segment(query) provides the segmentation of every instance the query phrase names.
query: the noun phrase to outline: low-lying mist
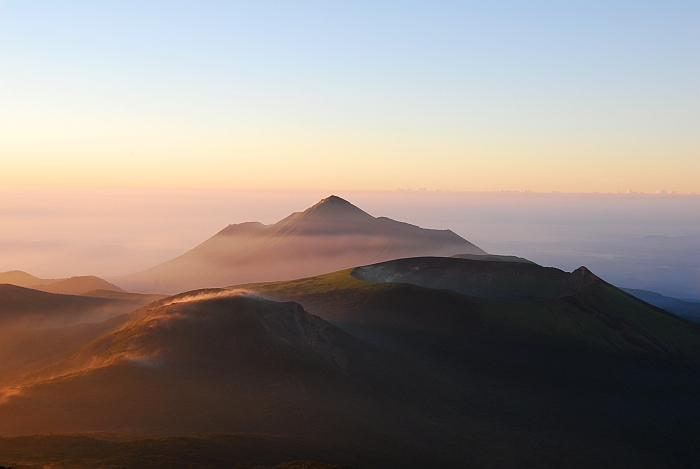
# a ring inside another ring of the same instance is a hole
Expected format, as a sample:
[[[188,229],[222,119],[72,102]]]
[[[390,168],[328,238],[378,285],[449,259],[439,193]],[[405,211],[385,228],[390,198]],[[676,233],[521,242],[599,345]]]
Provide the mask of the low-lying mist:
[[[677,297],[700,298],[700,195],[485,193],[459,193],[428,191],[359,192],[334,191],[340,196],[375,216],[383,216],[429,228],[450,229],[490,253],[521,256],[541,264],[572,270],[583,264],[606,280],[619,286],[646,289]],[[210,237],[229,224],[250,221],[273,223],[296,211],[301,211],[329,195],[330,191],[294,191],[58,189],[3,189],[0,195],[0,271],[19,269],[41,277],[52,278],[91,274],[111,278],[145,269],[183,253]]]

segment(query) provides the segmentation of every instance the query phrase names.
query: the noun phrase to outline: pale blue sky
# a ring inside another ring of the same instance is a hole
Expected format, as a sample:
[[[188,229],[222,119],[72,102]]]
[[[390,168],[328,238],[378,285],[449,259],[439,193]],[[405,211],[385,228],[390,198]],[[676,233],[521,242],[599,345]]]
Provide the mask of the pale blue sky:
[[[112,185],[270,188],[391,189],[398,187],[463,190],[616,191],[630,189],[649,192],[661,189],[700,193],[700,2],[186,2],[0,1],[0,182],[7,184]]]

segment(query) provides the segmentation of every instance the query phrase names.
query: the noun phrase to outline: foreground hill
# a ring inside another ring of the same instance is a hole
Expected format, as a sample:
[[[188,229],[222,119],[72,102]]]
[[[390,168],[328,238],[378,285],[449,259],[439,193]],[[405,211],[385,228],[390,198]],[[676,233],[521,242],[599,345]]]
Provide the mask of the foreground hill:
[[[119,327],[128,319],[128,315],[121,315],[102,322],[84,323],[61,327],[45,329],[25,328],[0,328],[0,388],[4,389],[22,381],[22,377],[32,372],[50,365],[75,353],[84,346]]]
[[[249,457],[248,462],[267,465],[299,459],[376,468],[460,467],[663,468],[692,467],[700,457],[697,438],[700,428],[700,326],[669,314],[611,286],[584,268],[570,273],[520,262],[418,258],[397,261],[297,280],[191,292],[162,299],[129,314],[120,324],[79,349],[32,369],[2,389],[0,436],[86,431],[95,437],[77,445],[75,437],[53,436],[0,439],[0,456],[12,463],[23,460],[42,439],[51,450],[33,456],[36,465],[56,465],[60,460],[91,461],[86,467],[218,467],[244,460],[242,446],[253,445],[258,455],[271,454],[269,462]],[[423,281],[426,268],[440,281],[428,288],[404,281]],[[128,444],[105,441],[111,436],[131,440]],[[468,280],[470,271],[490,281]],[[208,432],[227,433],[216,436],[193,437]],[[362,280],[368,272],[381,281]],[[146,439],[178,434],[183,438]]]
[[[45,279],[39,278],[22,271],[17,270],[0,273],[0,284],[6,283],[18,286],[30,288],[51,293],[74,295],[80,295],[93,290],[106,290],[110,291],[123,292],[121,288],[105,280],[95,276],[78,276],[69,278],[53,279]]]
[[[229,226],[197,247],[177,258],[142,272],[120,278],[118,282],[133,291],[155,291],[172,293],[194,288],[217,287],[239,283],[293,279],[401,257],[426,255],[441,256],[461,253],[482,255],[486,253],[450,230],[431,230],[381,217],[376,218],[338,197],[332,195],[303,212],[295,213],[275,224],[245,223]]]
[[[227,431],[292,435],[355,446],[359,452],[404,452],[395,465],[412,460],[433,461],[433,453],[420,448],[445,436],[444,425],[452,420],[453,407],[444,406],[451,398],[426,371],[406,360],[359,340],[309,313],[296,303],[278,303],[224,290],[207,290],[180,295],[157,302],[134,313],[122,326],[94,341],[67,358],[33,372],[3,390],[0,408],[0,434],[7,435],[84,431],[133,431],[155,435]]]
[[[353,334],[386,349],[410,357],[440,373],[463,391],[460,400],[479,412],[483,419],[480,434],[464,429],[465,447],[481,448],[484,467],[499,460],[504,467],[524,467],[524,459],[548,456],[532,466],[568,467],[561,458],[575,453],[585,467],[602,466],[690,467],[700,456],[695,440],[700,431],[700,327],[650,305],[610,285],[583,268],[571,273],[523,263],[489,262],[460,259],[407,259],[300,280],[244,286],[271,299],[297,301],[314,313]],[[431,283],[432,289],[408,283],[417,281]],[[380,282],[361,280],[371,274]],[[432,275],[420,275],[428,267]],[[453,290],[471,291],[469,296]],[[526,449],[513,442],[524,442]]]
[[[369,463],[374,467],[394,467],[390,460],[383,459],[374,454],[362,454],[352,447],[323,440],[267,435],[225,434],[210,434],[193,437],[175,437],[121,441],[110,441],[82,435],[52,435],[0,438],[0,465],[14,464],[16,468],[28,469],[44,469],[48,467],[55,469],[90,468],[168,469],[204,469],[359,469],[357,465]],[[352,466],[332,464],[336,458],[358,462]],[[297,460],[301,456],[308,460]]]
[[[87,344],[120,326],[128,317],[124,314],[162,297],[149,295],[128,294],[123,292],[101,291],[90,292],[88,296],[58,295],[10,285],[0,285],[0,388],[13,384],[22,376],[36,369],[49,365],[74,353]]]
[[[0,328],[23,328],[27,329],[50,328],[89,322],[96,322],[128,312],[138,308],[153,301],[154,297],[150,295],[127,294],[126,298],[114,298],[67,295],[50,293],[8,284],[0,284]]]

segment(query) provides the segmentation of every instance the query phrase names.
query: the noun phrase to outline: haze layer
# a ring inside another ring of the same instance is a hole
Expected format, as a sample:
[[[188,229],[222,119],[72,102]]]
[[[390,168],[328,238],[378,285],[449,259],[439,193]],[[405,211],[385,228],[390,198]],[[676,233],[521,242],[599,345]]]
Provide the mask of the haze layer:
[[[421,255],[448,256],[456,254],[486,254],[481,249],[449,230],[429,230],[383,217],[375,218],[340,197],[330,196],[303,212],[295,213],[275,224],[269,225],[253,222],[230,225],[216,235],[180,257],[142,272],[117,279],[128,290],[175,292],[195,288],[223,286],[240,283],[294,279],[385,260]]]

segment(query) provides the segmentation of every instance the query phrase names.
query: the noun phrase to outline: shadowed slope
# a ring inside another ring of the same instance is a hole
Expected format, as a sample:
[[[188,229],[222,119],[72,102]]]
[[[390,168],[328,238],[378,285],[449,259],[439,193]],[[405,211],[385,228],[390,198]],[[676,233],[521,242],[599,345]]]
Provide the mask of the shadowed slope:
[[[301,213],[295,213],[275,224],[267,226],[257,223],[231,225],[184,255],[148,270],[121,278],[120,282],[131,290],[176,292],[186,289],[228,285],[237,283],[297,278],[395,258],[420,255],[450,255],[458,253],[486,254],[482,250],[448,230],[431,230],[381,217],[375,218],[339,197],[331,196]]]
[[[470,259],[418,259],[387,262],[383,273],[425,273],[424,264],[445,281],[428,288],[407,283],[363,281],[346,271],[292,281],[250,285],[243,290],[201,290],[163,299],[130,314],[126,323],[58,361],[30,371],[3,389],[0,410],[0,434],[13,435],[42,432],[94,431],[149,436],[227,432],[263,433],[326,442],[320,449],[332,447],[333,462],[356,464],[341,448],[352,448],[351,454],[374,454],[368,467],[535,467],[666,468],[691,467],[700,455],[696,439],[700,414],[700,327],[649,305],[610,285],[584,269],[569,273],[521,263],[493,262],[491,267],[475,267]],[[166,440],[165,447],[178,448],[180,461],[199,451],[201,440]],[[444,287],[458,288],[466,271],[492,280],[467,284],[483,297],[464,295]],[[297,303],[264,300],[241,291],[256,292],[272,299],[297,301],[335,326],[309,313]],[[151,454],[173,454],[143,440],[131,449],[151,445]],[[493,299],[510,288],[517,300]],[[532,279],[548,284],[548,288],[531,289]],[[318,453],[305,453],[300,458],[314,459]]]
[[[131,319],[118,329],[99,338],[65,359],[24,376],[23,381],[3,391],[4,403],[0,404],[0,435],[72,431],[133,431],[149,434],[195,433],[210,431],[239,431],[327,438],[376,450],[411,443],[413,449],[403,448],[411,458],[418,455],[420,443],[433,445],[444,436],[440,421],[452,414],[444,404],[450,398],[425,371],[408,361],[359,340],[315,316],[309,315],[296,303],[278,303],[224,290],[206,290],[164,299],[131,314]]]
[[[654,467],[685,467],[700,456],[695,440],[700,414],[700,327],[649,305],[608,284],[584,269],[569,273],[520,263],[493,262],[491,266],[473,266],[474,260],[441,259],[442,270],[431,289],[406,283],[368,282],[356,278],[359,269],[293,281],[244,286],[272,299],[298,301],[311,311],[359,337],[427,364],[462,391],[461,403],[478,410],[483,419],[481,437],[464,428],[465,447],[481,448],[488,462],[509,467],[524,467],[523,459],[534,458],[533,466],[566,467],[565,462],[553,463],[568,452],[587,454],[576,458],[585,466],[621,467],[627,465]],[[382,275],[402,273],[422,281],[433,277],[407,274],[430,259],[409,259],[380,264]],[[463,288],[486,297],[467,296],[447,289],[460,287],[459,278],[466,280]],[[538,447],[551,461],[533,454]],[[528,449],[523,449],[511,439],[522,441]],[[518,300],[498,300],[493,297],[510,297]],[[469,271],[479,278],[465,279]],[[369,266],[370,272],[377,273],[376,266]]]
[[[240,468],[253,469],[359,469],[355,465],[369,463],[369,467],[397,467],[396,463],[378,454],[359,452],[356,448],[323,440],[267,435],[229,434],[210,434],[193,437],[173,437],[124,441],[109,441],[81,435],[42,435],[8,438],[0,438],[0,464],[11,465],[25,469],[68,468],[157,469],[236,469]],[[339,460],[348,461],[353,467],[330,464]],[[325,462],[312,462],[308,459]]]
[[[143,305],[165,298],[165,295],[153,294],[146,294],[132,293],[120,291],[106,290],[97,289],[83,293],[79,296],[99,298],[134,301],[141,302],[141,305]]]
[[[483,260],[452,258],[406,258],[357,268],[352,271],[351,275],[361,280],[380,282],[407,283],[437,289],[447,289],[468,295],[484,298],[511,300],[546,299],[559,298],[604,283],[583,266],[571,273],[567,273],[555,268],[543,267],[533,263],[511,262],[501,260],[491,261],[487,255]]]
[[[0,284],[0,327],[40,328],[57,327],[86,322],[96,322],[134,310],[150,302],[151,298],[147,296],[129,299],[99,298],[69,295],[54,294],[7,284]]]

